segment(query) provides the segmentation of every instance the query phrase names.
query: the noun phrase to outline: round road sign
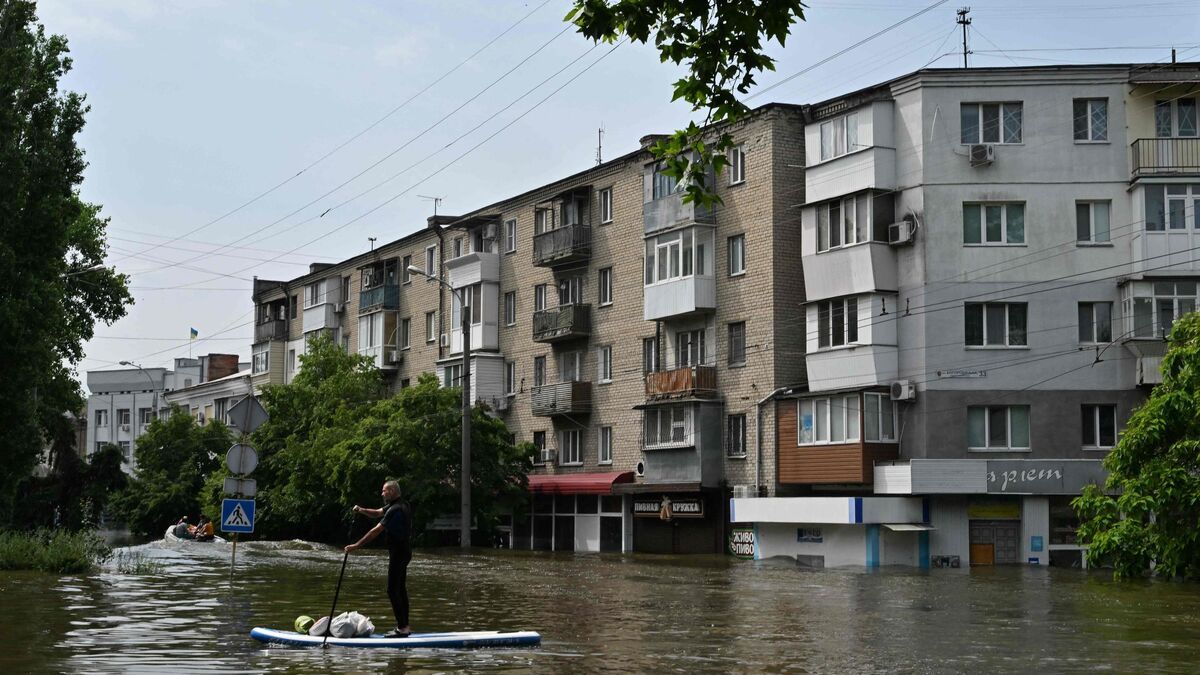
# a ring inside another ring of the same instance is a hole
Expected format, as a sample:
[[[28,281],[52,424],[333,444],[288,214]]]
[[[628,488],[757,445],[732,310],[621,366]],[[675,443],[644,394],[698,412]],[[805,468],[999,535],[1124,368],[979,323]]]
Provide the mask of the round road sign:
[[[235,444],[229,450],[226,457],[226,462],[227,466],[232,473],[239,475],[246,475],[252,473],[258,463],[257,451],[252,446],[245,444]]]

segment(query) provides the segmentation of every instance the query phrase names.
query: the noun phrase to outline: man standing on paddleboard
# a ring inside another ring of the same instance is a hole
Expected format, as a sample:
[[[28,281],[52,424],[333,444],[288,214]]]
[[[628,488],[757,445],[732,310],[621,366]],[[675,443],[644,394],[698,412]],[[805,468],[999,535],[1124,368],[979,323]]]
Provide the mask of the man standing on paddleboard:
[[[401,491],[397,481],[389,480],[383,484],[381,495],[385,503],[383,508],[365,508],[355,504],[353,511],[371,518],[380,518],[381,522],[368,531],[358,542],[346,546],[344,550],[348,554],[370,542],[386,531],[389,551],[387,593],[395,616],[397,628],[384,636],[390,638],[406,638],[412,633],[409,624],[409,600],[406,585],[407,567],[412,557],[410,541],[411,515],[408,505],[401,499]]]

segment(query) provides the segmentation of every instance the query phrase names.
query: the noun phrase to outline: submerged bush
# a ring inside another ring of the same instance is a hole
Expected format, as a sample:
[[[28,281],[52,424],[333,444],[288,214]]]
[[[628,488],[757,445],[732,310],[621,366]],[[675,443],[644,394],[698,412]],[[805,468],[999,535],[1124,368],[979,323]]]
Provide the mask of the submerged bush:
[[[95,533],[40,530],[31,532],[0,531],[0,570],[34,570],[59,574],[84,572],[109,559],[113,551]]]
[[[114,561],[117,572],[121,574],[142,575],[159,574],[165,567],[161,561],[154,559],[139,551],[122,550],[117,553]]]

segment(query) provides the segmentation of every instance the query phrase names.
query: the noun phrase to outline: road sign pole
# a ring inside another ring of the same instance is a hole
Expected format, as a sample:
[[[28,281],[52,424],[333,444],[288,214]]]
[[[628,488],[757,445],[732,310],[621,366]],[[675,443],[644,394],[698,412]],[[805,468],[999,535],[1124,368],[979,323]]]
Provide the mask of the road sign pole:
[[[233,533],[232,538],[231,558],[230,577],[230,582],[232,582],[234,577],[234,572],[236,557],[236,551],[238,539],[238,533]]]

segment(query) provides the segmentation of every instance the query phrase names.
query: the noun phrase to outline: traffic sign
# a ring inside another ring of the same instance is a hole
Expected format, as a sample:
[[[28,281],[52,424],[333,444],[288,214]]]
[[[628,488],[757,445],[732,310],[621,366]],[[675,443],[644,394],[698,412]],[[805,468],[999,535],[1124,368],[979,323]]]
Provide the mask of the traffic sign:
[[[221,531],[228,533],[252,533],[254,528],[255,508],[255,499],[224,499],[222,503]]]
[[[227,418],[231,426],[244,433],[251,433],[268,421],[269,415],[259,401],[254,396],[247,396],[227,410]]]
[[[256,494],[256,483],[255,479],[248,478],[226,477],[224,480],[224,491],[228,494],[244,497],[254,497]]]
[[[226,465],[233,474],[244,475],[252,473],[256,467],[258,462],[257,452],[252,446],[244,444],[235,444],[229,450],[226,457]]]

